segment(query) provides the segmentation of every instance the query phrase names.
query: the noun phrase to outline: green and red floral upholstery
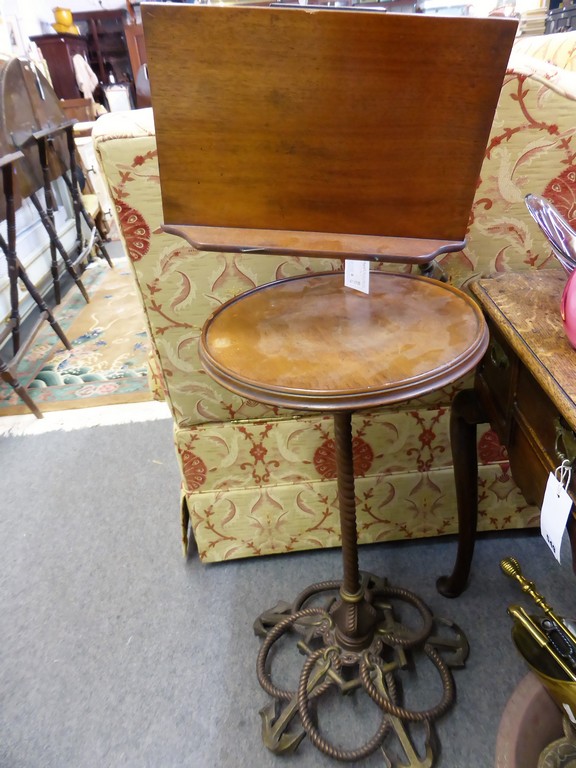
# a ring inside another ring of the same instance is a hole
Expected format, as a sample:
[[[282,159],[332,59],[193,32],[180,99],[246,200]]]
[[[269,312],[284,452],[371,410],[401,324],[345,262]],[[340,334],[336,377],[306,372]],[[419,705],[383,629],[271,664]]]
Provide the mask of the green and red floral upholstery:
[[[332,419],[325,415],[288,411],[245,400],[218,386],[201,368],[197,347],[201,327],[212,311],[227,299],[258,284],[289,275],[342,267],[338,261],[263,255],[197,252],[179,238],[157,233],[163,219],[152,109],[104,115],[96,123],[93,134],[96,150],[115,205],[119,228],[140,291],[153,347],[152,375],[173,413],[175,446],[182,476],[182,533],[185,547],[192,533],[203,562],[333,546],[339,543]],[[576,117],[576,33],[518,40],[505,79],[471,215],[466,250],[440,259],[449,280],[457,285],[491,271],[556,268],[548,246],[522,202],[527,192],[546,196],[575,224]],[[364,543],[452,534],[457,528],[454,482],[448,430],[450,402],[456,390],[471,383],[467,380],[437,392],[432,396],[353,416],[359,540]],[[507,459],[492,430],[479,428],[480,530],[495,530],[538,525],[539,510],[527,506],[510,475]]]

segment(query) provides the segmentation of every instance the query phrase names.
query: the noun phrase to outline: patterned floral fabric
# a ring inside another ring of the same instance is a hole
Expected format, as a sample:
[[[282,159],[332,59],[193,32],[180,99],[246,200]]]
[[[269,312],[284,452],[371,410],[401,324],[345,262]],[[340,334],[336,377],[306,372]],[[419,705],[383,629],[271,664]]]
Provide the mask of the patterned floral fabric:
[[[142,296],[154,349],[153,376],[163,390],[173,414],[176,451],[182,475],[182,533],[185,548],[192,532],[203,562],[338,545],[339,540],[332,424],[328,416],[287,411],[243,399],[218,386],[201,368],[197,348],[201,327],[212,311],[239,292],[280,277],[341,267],[340,262],[318,259],[197,252],[180,239],[157,232],[163,220],[152,109],[104,115],[96,123],[92,138],[115,204],[118,226]],[[572,75],[576,33],[519,40],[507,71],[470,218],[467,249],[439,260],[450,282],[464,286],[472,278],[495,270],[557,268],[549,247],[526,211],[523,197],[530,192],[547,196],[575,224],[575,87]],[[365,543],[456,532],[456,505],[448,429],[450,401],[459,388],[472,384],[470,380],[449,386],[429,397],[356,415],[353,419],[360,542]],[[510,476],[507,458],[490,429],[479,429],[480,493],[480,530],[493,530],[538,525],[539,510],[527,506]]]
[[[549,35],[520,37],[515,43],[513,54],[518,54],[535,58],[554,65],[562,70],[571,71],[576,71],[576,43],[573,33],[558,33]]]

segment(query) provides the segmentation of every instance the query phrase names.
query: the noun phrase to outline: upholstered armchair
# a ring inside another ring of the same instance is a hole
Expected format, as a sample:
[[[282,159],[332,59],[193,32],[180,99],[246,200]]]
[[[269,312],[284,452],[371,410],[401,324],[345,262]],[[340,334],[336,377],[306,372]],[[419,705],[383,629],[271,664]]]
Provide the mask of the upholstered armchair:
[[[144,306],[152,348],[151,370],[155,389],[165,397],[173,415],[176,453],[182,474],[181,499],[182,538],[186,549],[192,536],[203,562],[334,546],[339,543],[332,419],[321,415],[285,411],[240,398],[217,386],[199,364],[197,346],[201,325],[216,307],[241,291],[283,276],[342,267],[340,261],[251,254],[198,253],[178,238],[159,233],[162,213],[152,108],[101,116],[92,131],[95,148],[116,207],[117,222]],[[524,206],[524,196],[531,191],[549,198],[566,217],[574,222],[576,179],[576,72],[576,33],[517,40],[504,82],[471,215],[466,250],[438,260],[446,279],[459,286],[479,275],[494,271],[557,268],[548,246]],[[364,543],[449,534],[458,530],[449,433],[449,414],[452,397],[467,381],[405,404],[356,413],[353,421],[359,541]],[[511,478],[506,456],[493,433],[486,427],[479,429],[479,530],[529,527],[538,524],[538,510],[527,505]]]

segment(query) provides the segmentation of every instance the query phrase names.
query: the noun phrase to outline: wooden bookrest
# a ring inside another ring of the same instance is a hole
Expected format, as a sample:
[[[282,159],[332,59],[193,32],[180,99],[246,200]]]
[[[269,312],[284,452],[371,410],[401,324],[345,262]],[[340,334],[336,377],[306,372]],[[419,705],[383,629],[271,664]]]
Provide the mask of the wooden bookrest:
[[[192,243],[203,248],[294,252],[294,233],[306,233],[296,245],[310,255],[334,254],[334,233],[342,236],[337,246],[346,258],[389,258],[400,252],[403,260],[429,261],[431,254],[462,249],[474,192],[517,23],[509,20],[432,17],[417,15],[287,8],[144,5],[143,17],[162,186],[165,226],[187,228],[181,233]]]

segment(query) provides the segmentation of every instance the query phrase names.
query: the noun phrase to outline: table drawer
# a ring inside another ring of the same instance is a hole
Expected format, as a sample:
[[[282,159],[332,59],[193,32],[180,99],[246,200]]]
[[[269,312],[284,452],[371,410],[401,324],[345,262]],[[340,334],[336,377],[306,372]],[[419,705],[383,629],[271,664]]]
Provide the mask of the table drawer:
[[[528,504],[541,507],[550,470],[549,463],[545,455],[535,444],[531,432],[526,429],[522,422],[518,421],[513,424],[510,441],[508,445],[508,452],[511,474]]]
[[[567,457],[572,463],[576,457],[576,436],[559,414],[557,409],[526,368],[521,367],[518,374],[515,401],[513,411],[515,425],[511,439],[511,461],[516,459],[515,453],[522,453],[522,459],[527,465],[526,470],[515,467],[515,474],[533,471],[538,475],[538,484],[546,482],[548,472],[553,471]],[[544,476],[532,466],[532,462],[526,459],[526,447],[522,446],[515,451],[514,442],[525,441],[536,455],[537,463],[542,469]],[[576,480],[572,480],[571,490],[576,492]],[[536,478],[532,484],[536,483]]]

